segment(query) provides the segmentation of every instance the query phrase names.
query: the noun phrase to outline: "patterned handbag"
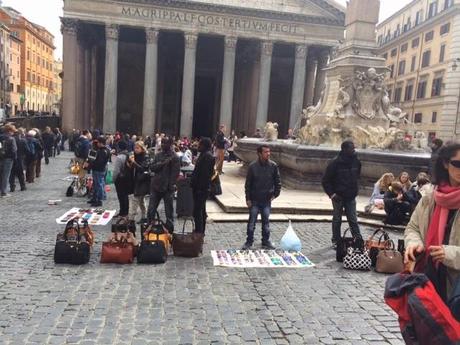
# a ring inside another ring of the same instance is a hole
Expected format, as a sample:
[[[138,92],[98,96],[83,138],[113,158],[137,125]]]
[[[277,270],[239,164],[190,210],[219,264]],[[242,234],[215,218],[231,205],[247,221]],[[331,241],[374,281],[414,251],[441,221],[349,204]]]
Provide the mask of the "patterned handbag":
[[[371,259],[369,256],[369,252],[367,249],[355,248],[350,247],[347,251],[347,255],[343,258],[343,266],[345,269],[358,270],[366,270],[366,271],[371,269]]]

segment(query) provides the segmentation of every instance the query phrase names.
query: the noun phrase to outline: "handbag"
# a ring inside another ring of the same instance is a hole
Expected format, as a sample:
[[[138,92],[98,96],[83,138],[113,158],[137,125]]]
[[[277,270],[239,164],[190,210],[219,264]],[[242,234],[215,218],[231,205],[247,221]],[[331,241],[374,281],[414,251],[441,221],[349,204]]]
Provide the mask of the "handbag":
[[[375,271],[381,273],[399,273],[404,271],[403,257],[401,253],[395,249],[394,243],[390,240],[388,248],[383,249],[378,252],[376,260]]]
[[[78,220],[72,219],[66,224],[66,228],[62,234],[58,234],[56,241],[54,255],[54,259],[55,263],[61,263],[79,265],[88,263],[90,256],[90,245],[86,240],[82,238],[79,225],[78,224]]]
[[[371,237],[367,240],[365,244],[367,250],[368,248],[369,252],[369,255],[371,259],[372,265],[372,267],[375,267],[377,261],[377,257],[380,251],[386,248],[387,248],[391,241],[389,237],[388,233],[381,228],[380,228],[376,230],[375,231]],[[376,234],[381,233],[380,237],[376,240]],[[393,246],[394,248],[394,243]]]
[[[184,220],[183,228],[182,229],[182,233],[177,233],[173,234],[172,245],[173,251],[175,256],[190,257],[198,257],[202,252],[204,240],[204,234],[200,233],[194,232],[194,229],[190,233],[185,233],[185,227],[188,220]],[[190,220],[193,226],[194,227],[194,224],[192,220]]]
[[[343,259],[347,253],[348,248],[355,246],[355,238],[351,236],[352,237],[346,237],[347,233],[351,230],[348,227],[344,232],[342,237],[340,237],[337,243],[336,252],[336,261],[339,262],[343,262]]]
[[[120,217],[115,223],[112,223],[111,230],[113,232],[120,232],[125,233],[129,231],[133,233],[134,237],[135,236],[136,230],[136,226],[135,222],[124,217]]]
[[[216,171],[212,178],[211,177],[210,191],[210,195],[213,196],[221,195],[222,194],[222,190],[220,180],[219,175]]]
[[[456,320],[460,322],[460,277],[458,277],[456,282],[453,286],[453,290],[449,299],[448,304],[452,314]]]
[[[167,253],[169,253],[171,245],[171,236],[168,230],[165,225],[161,220],[159,216],[158,211],[155,218],[152,221],[142,233],[143,234],[142,238],[145,240],[154,241],[159,240],[163,242],[165,246]]]
[[[347,251],[347,255],[343,259],[343,266],[345,269],[358,270],[366,270],[366,271],[371,269],[371,260],[369,256],[369,251],[363,247],[363,249],[350,247]]]
[[[95,236],[93,231],[89,225],[87,219],[84,219],[83,222],[83,226],[81,230],[81,235],[85,237],[86,240],[90,246],[91,248],[94,244],[94,242]]]
[[[120,241],[116,241],[104,242],[102,245],[101,258],[100,262],[103,263],[131,264],[134,259],[134,247],[132,243],[128,243],[125,239]]]
[[[157,239],[153,240],[149,240],[145,239],[141,242],[137,255],[137,262],[141,264],[143,263],[148,264],[148,263],[153,264],[166,263],[168,254],[164,241],[160,240],[159,234],[155,234]]]
[[[74,194],[75,181],[76,180],[72,181],[70,185],[68,187],[66,191],[66,196],[68,197],[72,197]]]

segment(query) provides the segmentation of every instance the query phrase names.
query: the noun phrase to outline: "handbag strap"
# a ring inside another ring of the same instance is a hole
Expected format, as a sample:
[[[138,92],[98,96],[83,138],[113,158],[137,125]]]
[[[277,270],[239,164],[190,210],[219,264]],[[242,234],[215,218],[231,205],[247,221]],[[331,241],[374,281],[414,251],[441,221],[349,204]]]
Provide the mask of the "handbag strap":
[[[77,233],[77,241],[80,242],[81,236],[80,232],[80,228],[78,220],[78,218],[73,218],[69,220],[66,225],[63,236],[64,236],[64,240],[68,240],[67,239],[68,232],[72,229],[75,229]]]
[[[185,234],[185,227],[188,221],[190,221],[192,224],[192,228],[196,227],[195,226],[194,220],[191,218],[187,219],[185,219],[183,225],[182,230],[182,234]]]
[[[380,236],[378,241],[378,245],[379,244],[383,242],[382,240],[383,238],[385,242],[390,241],[392,241],[389,236],[387,232],[384,231]],[[394,247],[394,242],[393,245]]]
[[[342,236],[342,239],[345,239],[346,237],[347,232],[351,232],[350,228],[347,228],[344,232]]]
[[[395,251],[395,245],[393,240],[389,239],[388,239],[385,244],[384,251],[389,250]]]
[[[386,234],[387,234],[385,230],[382,228],[377,228],[374,232],[369,239],[371,242],[374,238],[374,237],[380,232],[384,233],[381,235]]]

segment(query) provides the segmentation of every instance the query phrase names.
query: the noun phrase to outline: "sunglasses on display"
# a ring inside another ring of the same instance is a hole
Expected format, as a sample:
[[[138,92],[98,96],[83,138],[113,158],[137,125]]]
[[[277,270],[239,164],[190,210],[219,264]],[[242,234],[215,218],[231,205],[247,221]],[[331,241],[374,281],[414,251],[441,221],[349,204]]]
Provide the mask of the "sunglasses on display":
[[[451,159],[450,164],[456,168],[460,168],[460,160],[452,160]]]

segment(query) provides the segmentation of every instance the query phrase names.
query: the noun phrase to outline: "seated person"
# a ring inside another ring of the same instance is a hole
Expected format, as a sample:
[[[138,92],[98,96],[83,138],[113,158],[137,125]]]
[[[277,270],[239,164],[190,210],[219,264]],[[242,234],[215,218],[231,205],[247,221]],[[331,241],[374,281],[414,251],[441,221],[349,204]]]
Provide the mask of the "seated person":
[[[428,193],[431,193],[433,190],[433,186],[430,181],[429,177],[426,173],[422,172],[417,175],[416,183],[415,181],[406,193],[404,193],[404,199],[410,203],[411,207],[411,213],[415,208],[422,197]]]
[[[411,208],[410,203],[404,199],[403,187],[401,183],[397,181],[393,181],[389,189],[384,195],[384,208],[387,216],[384,221],[385,224],[398,225],[406,225],[409,219],[409,215]]]
[[[365,206],[365,213],[371,213],[375,206],[379,209],[384,209],[384,204],[383,200],[385,192],[387,192],[390,186],[394,179],[394,175],[391,173],[384,173],[381,177],[374,185],[373,192],[369,201],[368,205]]]
[[[404,171],[399,174],[397,181],[399,181],[401,183],[403,190],[403,192],[407,192],[411,186],[412,184],[409,174],[406,172]]]

